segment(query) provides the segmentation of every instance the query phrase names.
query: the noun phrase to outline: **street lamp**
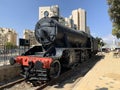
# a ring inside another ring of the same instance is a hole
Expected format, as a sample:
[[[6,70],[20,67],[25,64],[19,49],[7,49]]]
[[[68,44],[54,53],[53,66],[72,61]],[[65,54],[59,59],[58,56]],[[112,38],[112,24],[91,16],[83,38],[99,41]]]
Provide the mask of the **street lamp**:
[[[102,53],[102,46],[103,40],[100,40],[100,45],[101,55]]]

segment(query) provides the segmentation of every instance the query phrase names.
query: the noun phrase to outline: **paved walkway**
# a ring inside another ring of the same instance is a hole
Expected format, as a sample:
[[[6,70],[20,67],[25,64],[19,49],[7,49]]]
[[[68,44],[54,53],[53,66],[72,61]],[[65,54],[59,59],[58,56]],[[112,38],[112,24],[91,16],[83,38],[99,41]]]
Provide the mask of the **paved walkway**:
[[[86,74],[84,78],[77,83],[73,89],[74,90],[120,90],[120,58],[113,58],[113,53],[111,52],[112,53],[107,54],[109,53],[105,54],[105,58],[100,61],[100,62],[95,65],[93,69],[92,69]]]

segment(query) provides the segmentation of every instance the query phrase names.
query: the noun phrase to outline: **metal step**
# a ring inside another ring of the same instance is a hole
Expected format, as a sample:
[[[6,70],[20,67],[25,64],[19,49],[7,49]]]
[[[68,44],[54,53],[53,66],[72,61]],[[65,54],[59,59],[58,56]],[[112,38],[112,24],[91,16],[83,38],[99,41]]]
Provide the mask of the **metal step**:
[[[33,72],[43,73],[47,73],[47,70],[46,69],[42,69],[40,70],[30,70]]]
[[[32,77],[28,80],[38,80],[43,81],[41,80],[45,81],[49,79],[48,78],[40,77],[39,78],[35,77]]]
[[[39,74],[36,76],[41,77],[47,77],[47,74]]]

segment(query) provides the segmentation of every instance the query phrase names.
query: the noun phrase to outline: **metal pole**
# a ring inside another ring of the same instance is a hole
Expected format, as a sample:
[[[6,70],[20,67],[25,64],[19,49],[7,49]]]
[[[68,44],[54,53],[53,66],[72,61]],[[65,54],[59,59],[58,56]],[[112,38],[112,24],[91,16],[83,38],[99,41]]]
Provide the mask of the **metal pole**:
[[[4,66],[5,64],[5,45],[3,47],[4,49],[4,53],[3,51],[4,55]]]
[[[100,40],[101,45],[100,43],[101,51],[101,56],[102,54],[102,42],[104,41]]]

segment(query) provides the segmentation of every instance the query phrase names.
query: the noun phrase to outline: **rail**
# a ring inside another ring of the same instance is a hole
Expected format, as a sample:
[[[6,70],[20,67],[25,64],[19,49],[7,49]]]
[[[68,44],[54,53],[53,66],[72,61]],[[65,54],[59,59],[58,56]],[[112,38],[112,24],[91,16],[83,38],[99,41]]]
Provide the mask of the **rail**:
[[[4,85],[0,86],[0,90],[3,90],[4,88],[4,90],[11,87],[16,84],[20,83],[20,82],[24,81],[24,78],[19,79],[17,80]]]

